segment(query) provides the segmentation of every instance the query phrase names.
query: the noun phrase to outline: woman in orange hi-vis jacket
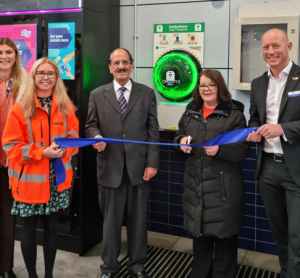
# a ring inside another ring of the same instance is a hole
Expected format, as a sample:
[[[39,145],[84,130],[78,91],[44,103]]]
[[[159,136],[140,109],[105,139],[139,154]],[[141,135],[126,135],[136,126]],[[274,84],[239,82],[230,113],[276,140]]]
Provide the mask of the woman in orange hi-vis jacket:
[[[0,39],[0,273],[2,273],[2,277],[9,278],[14,278],[16,277],[13,271],[14,248],[15,216],[11,214],[13,200],[9,184],[7,158],[2,146],[2,135],[7,118],[9,112],[16,100],[20,98],[24,87],[24,83],[27,75],[26,71],[22,68],[21,63],[20,54],[16,45],[11,39],[2,37]]]
[[[30,278],[37,278],[36,267],[36,230],[39,216],[42,220],[44,225],[44,240],[45,278],[53,277],[53,269],[57,247],[58,221],[60,211],[69,206],[69,195],[66,189],[70,188],[73,174],[70,158],[78,152],[78,148],[61,149],[55,144],[54,139],[60,137],[78,137],[79,124],[74,112],[75,108],[67,94],[57,66],[53,61],[47,58],[40,58],[33,66],[29,74],[24,95],[20,103],[16,103],[11,110],[3,133],[2,141],[3,147],[9,160],[9,175],[14,202],[11,214],[20,215],[23,220],[23,227],[21,237],[21,248],[27,270]],[[65,182],[57,186],[53,163],[54,158],[61,158],[66,172],[66,178]]]

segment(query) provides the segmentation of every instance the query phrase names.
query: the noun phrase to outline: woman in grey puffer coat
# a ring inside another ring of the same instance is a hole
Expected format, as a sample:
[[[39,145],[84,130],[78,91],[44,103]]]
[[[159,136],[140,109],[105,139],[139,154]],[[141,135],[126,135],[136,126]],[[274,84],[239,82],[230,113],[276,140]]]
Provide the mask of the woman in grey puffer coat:
[[[184,181],[183,206],[184,210],[184,227],[194,236],[193,245],[194,260],[192,265],[191,278],[232,278],[236,276],[237,260],[237,246],[238,234],[242,229],[244,209],[244,194],[243,175],[241,161],[246,158],[249,150],[249,143],[241,142],[217,146],[189,148],[183,145],[179,148],[186,153],[190,148],[190,154],[186,161]],[[193,100],[188,104],[179,124],[179,130],[175,136],[175,142],[185,144],[189,135],[192,139],[191,144],[198,144],[209,141],[226,132],[247,127],[243,113],[244,105],[238,101],[232,100],[223,78],[218,70],[205,70],[200,75],[200,83],[193,95]]]

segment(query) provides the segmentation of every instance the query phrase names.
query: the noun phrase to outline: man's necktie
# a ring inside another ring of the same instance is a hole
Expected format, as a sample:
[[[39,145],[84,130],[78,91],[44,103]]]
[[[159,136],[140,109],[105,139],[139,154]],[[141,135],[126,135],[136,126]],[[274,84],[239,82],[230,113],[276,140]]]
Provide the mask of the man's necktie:
[[[120,93],[119,101],[119,105],[121,109],[122,115],[124,116],[127,106],[127,102],[124,96],[124,91],[125,93],[126,89],[125,87],[121,87],[119,90],[121,94]]]

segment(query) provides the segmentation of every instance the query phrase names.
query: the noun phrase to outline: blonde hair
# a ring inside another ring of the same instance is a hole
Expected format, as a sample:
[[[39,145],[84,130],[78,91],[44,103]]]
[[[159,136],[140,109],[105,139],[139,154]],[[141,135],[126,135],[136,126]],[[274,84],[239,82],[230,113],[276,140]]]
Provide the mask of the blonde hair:
[[[17,47],[15,43],[10,39],[6,37],[0,37],[0,45],[6,45],[12,48],[15,52],[15,62],[12,68],[11,79],[12,77],[12,85],[10,90],[13,98],[17,98],[22,80],[22,77],[24,73],[24,70],[21,65],[21,60],[19,52]]]
[[[37,88],[35,81],[35,77],[38,67],[43,64],[47,63],[53,66],[54,70],[56,74],[56,83],[53,89],[53,95],[52,93],[53,98],[57,103],[59,113],[65,115],[69,115],[72,109],[76,110],[74,105],[68,96],[57,65],[49,58],[43,57],[36,61],[32,67],[27,78],[26,88],[23,96],[21,104],[23,108],[26,117],[34,118],[36,115],[36,107],[35,96]]]

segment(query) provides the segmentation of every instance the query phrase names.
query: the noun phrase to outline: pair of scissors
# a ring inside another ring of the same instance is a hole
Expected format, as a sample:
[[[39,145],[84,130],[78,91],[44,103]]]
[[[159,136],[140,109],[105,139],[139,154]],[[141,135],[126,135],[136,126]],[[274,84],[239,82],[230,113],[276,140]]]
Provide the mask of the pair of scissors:
[[[186,145],[187,144],[190,144],[191,140],[191,136],[189,134],[187,141]],[[188,147],[187,152],[189,155],[190,153],[190,147]]]

